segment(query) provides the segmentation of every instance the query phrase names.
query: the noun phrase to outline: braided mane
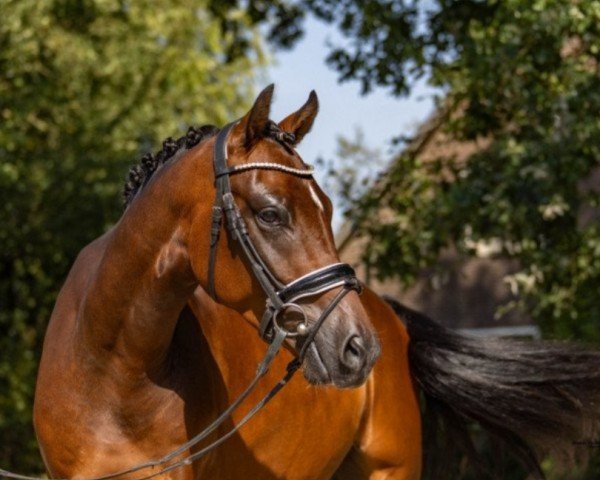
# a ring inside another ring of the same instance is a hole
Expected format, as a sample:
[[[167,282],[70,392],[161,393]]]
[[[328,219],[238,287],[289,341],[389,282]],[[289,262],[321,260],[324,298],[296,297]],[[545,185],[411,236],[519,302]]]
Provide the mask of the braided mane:
[[[125,206],[128,206],[136,195],[143,187],[160,167],[174,157],[176,153],[183,149],[189,149],[197,145],[202,141],[217,134],[219,130],[216,126],[209,125],[197,127],[190,127],[185,135],[175,140],[170,137],[163,141],[162,149],[154,155],[151,153],[146,153],[141,159],[139,164],[135,165],[130,169],[123,193]]]
[[[162,149],[154,155],[151,153],[147,153],[141,158],[140,163],[131,167],[123,192],[125,207],[129,206],[137,194],[146,184],[157,170],[175,156],[175,154],[184,149],[189,149],[197,145],[204,140],[212,137],[218,133],[219,129],[211,124],[198,127],[190,127],[185,135],[175,140],[171,136],[163,141]],[[283,146],[289,149],[293,145],[295,138],[293,134],[282,131],[276,123],[269,121],[265,129],[264,136],[275,140]]]

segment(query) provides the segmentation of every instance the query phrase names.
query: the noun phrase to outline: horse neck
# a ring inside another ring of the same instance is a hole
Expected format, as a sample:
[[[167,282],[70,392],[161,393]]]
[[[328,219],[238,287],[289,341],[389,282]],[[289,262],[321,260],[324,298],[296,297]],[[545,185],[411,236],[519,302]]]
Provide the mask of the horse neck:
[[[266,344],[258,335],[257,322],[253,312],[249,311],[242,313],[217,303],[201,288],[197,288],[187,302],[201,329],[211,356],[218,368],[219,374],[230,392],[238,393],[246,387],[249,380],[254,376],[257,366],[265,354]],[[292,358],[287,355],[283,355],[288,362]]]
[[[210,184],[198,189],[197,180],[209,182],[211,172],[201,172],[202,168],[209,168],[211,162],[198,159],[198,153],[188,153],[164,166],[138,195],[106,238],[103,253],[87,290],[83,310],[82,332],[84,348],[102,357],[114,367],[115,361],[118,368],[146,375],[164,367],[177,321],[189,297],[197,286],[197,281],[191,268],[186,245],[193,203],[200,199],[190,192],[211,192]],[[211,199],[206,198],[207,212],[210,212]]]

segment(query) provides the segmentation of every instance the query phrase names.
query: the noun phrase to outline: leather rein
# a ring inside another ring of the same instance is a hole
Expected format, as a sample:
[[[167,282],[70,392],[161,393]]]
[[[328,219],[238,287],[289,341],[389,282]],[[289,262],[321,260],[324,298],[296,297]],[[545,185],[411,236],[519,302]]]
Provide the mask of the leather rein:
[[[301,177],[312,178],[313,168],[297,169],[271,162],[249,163],[234,167],[228,167],[227,141],[230,131],[239,122],[235,121],[223,127],[217,136],[214,149],[213,162],[215,178],[216,195],[212,211],[211,236],[208,275],[208,292],[215,301],[215,269],[218,243],[225,217],[227,231],[238,243],[255,276],[266,296],[265,310],[259,326],[259,334],[269,345],[264,357],[258,366],[254,377],[243,392],[210,424],[198,434],[163,457],[136,465],[128,469],[101,476],[90,478],[86,480],[110,480],[146,469],[158,467],[157,471],[139,477],[135,480],[148,480],[194,462],[204,457],[231,437],[267,404],[291,379],[302,364],[308,349],[314,345],[313,340],[326,319],[346,295],[351,291],[361,292],[362,288],[351,265],[343,263],[335,263],[310,272],[287,284],[280,282],[263,260],[251,239],[241,213],[234,200],[230,182],[230,175],[258,169],[267,169]],[[286,338],[301,337],[300,349],[294,359],[287,366],[285,374],[257,404],[249,410],[237,424],[205,447],[172,463],[169,463],[205,439],[227,420],[256,387],[271,365]],[[315,296],[340,287],[340,291],[336,294],[312,326],[308,326],[308,318],[303,308],[296,301]],[[278,320],[289,310],[299,312],[304,320],[297,324],[295,330],[287,330]],[[0,469],[0,476],[17,480],[45,480],[42,478],[23,475]],[[292,136],[279,131],[276,140],[290,148],[282,135]]]

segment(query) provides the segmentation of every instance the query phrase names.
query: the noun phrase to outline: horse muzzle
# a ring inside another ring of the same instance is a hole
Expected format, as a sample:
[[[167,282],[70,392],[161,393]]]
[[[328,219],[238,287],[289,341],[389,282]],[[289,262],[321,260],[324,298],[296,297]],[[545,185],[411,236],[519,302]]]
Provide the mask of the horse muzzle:
[[[322,329],[307,349],[303,364],[304,376],[310,384],[323,385],[331,384],[339,388],[351,388],[360,386],[365,382],[381,352],[380,344],[377,337],[373,332],[359,328],[339,328],[347,325],[348,321],[332,319],[333,328]]]

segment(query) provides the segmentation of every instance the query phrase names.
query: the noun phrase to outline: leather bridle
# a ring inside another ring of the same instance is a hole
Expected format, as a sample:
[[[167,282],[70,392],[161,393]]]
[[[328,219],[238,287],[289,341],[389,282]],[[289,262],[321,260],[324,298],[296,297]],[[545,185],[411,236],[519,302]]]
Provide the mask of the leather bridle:
[[[213,208],[208,274],[208,292],[216,301],[215,278],[216,254],[224,217],[227,231],[237,241],[257,280],[266,295],[266,306],[259,327],[259,336],[269,343],[266,353],[256,370],[255,376],[243,392],[209,425],[200,433],[165,456],[107,475],[86,479],[91,480],[110,480],[145,469],[163,467],[135,480],[148,480],[198,460],[205,456],[232,436],[267,404],[289,381],[300,367],[321,326],[343,298],[351,291],[361,292],[361,286],[352,267],[344,263],[335,263],[312,271],[285,285],[272,273],[254,245],[240,211],[235,202],[231,188],[230,179],[231,175],[251,170],[266,169],[307,178],[312,178],[312,168],[298,169],[275,163],[266,162],[245,164],[235,167],[228,167],[227,141],[230,131],[239,122],[233,122],[224,127],[217,136],[213,155],[216,195]],[[292,337],[300,337],[296,345],[301,345],[296,357],[288,364],[284,377],[232,428],[216,440],[196,452],[167,465],[206,438],[227,420],[256,387],[259,381],[266,373],[286,339]],[[312,326],[308,325],[307,316],[302,306],[295,302],[319,295],[336,288],[341,288],[329,303]],[[304,320],[297,324],[295,331],[288,330],[278,320],[288,310],[294,310],[301,313]],[[0,469],[0,476],[20,480],[43,480],[42,478],[23,475]],[[279,135],[275,139],[291,150],[283,135]]]
[[[215,141],[213,162],[214,166],[216,194],[213,209],[208,275],[208,292],[216,300],[215,283],[215,269],[217,249],[221,228],[225,216],[227,229],[232,238],[236,240],[250,266],[255,277],[266,295],[265,311],[259,326],[259,333],[264,340],[273,340],[276,330],[283,330],[287,337],[305,336],[312,339],[322,324],[321,317],[311,329],[305,321],[299,323],[295,331],[286,330],[276,321],[288,308],[302,313],[303,317],[307,318],[302,307],[295,302],[303,298],[319,295],[335,288],[342,287],[343,296],[351,290],[360,291],[361,287],[351,266],[344,263],[335,263],[310,272],[287,284],[283,284],[271,271],[258,252],[250,236],[245,222],[235,202],[231,188],[230,175],[257,169],[269,169],[296,176],[312,178],[313,169],[298,169],[275,163],[266,162],[245,164],[231,168],[228,163],[227,140],[230,132],[238,122],[233,122],[224,127],[219,133]],[[303,359],[302,350],[298,356]]]

